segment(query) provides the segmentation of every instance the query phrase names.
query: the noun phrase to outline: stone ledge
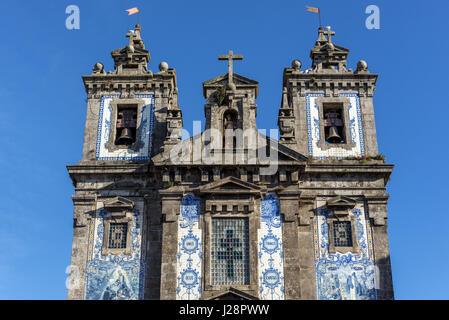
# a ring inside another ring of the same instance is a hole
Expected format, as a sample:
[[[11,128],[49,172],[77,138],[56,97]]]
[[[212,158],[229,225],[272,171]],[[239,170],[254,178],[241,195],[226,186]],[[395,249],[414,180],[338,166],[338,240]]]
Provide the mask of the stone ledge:
[[[149,171],[148,164],[144,163],[140,164],[122,162],[118,163],[114,163],[98,162],[86,164],[70,165],[65,166],[73,180],[73,175],[82,174],[101,174],[116,173],[120,174],[139,173],[145,173]]]

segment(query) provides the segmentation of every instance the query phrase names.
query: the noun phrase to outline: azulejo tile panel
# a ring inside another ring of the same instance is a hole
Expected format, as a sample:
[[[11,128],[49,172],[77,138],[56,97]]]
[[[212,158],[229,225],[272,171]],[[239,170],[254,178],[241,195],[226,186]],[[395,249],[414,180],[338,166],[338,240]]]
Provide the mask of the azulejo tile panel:
[[[351,141],[355,144],[353,148],[349,150],[340,147],[336,147],[325,150],[319,147],[319,142],[321,138],[320,133],[320,124],[319,108],[315,101],[319,97],[324,97],[324,93],[306,94],[306,112],[307,118],[308,144],[309,154],[315,158],[323,159],[331,157],[334,158],[357,157],[361,157],[365,154],[365,150],[360,105],[360,100],[357,93],[348,93],[338,95],[350,99],[350,104],[348,108],[348,115]]]
[[[317,208],[314,218],[314,246],[317,292],[317,299],[322,300],[376,300],[377,298],[375,265],[374,264],[371,229],[371,226],[366,215],[363,202],[358,202],[356,206],[350,213],[356,217],[355,233],[359,248],[359,253],[348,253],[342,254],[337,251],[334,255],[329,253],[329,230],[327,219],[332,213],[325,207],[326,200],[319,200],[316,204]]]
[[[259,288],[259,295],[262,300],[284,300],[284,271],[282,233],[282,226],[279,207],[279,202],[276,196],[272,194],[268,194],[261,202],[261,226],[258,232],[258,256],[259,260],[258,264]]]
[[[104,218],[108,213],[102,209],[98,209],[91,220],[89,228],[88,255],[86,267],[86,277],[85,300],[134,300],[143,299],[145,270],[145,254],[142,242],[145,237],[143,225],[143,204],[136,203],[136,209],[132,212],[133,218],[129,226],[131,229],[131,255],[122,254],[116,255],[110,254],[106,255],[102,255],[102,250],[104,233]]]
[[[178,242],[177,265],[177,300],[196,300],[200,299],[202,292],[201,286],[202,258],[202,233],[199,224],[200,200],[189,194],[184,197],[181,203],[181,210],[178,225]]]
[[[143,99],[145,102],[141,112],[141,123],[140,128],[137,134],[137,139],[140,139],[142,147],[137,151],[129,149],[121,149],[110,152],[106,147],[109,141],[110,136],[112,112],[112,108],[110,104],[114,99],[118,99],[121,95],[102,95],[100,102],[99,119],[97,133],[96,155],[96,159],[100,161],[120,161],[133,160],[137,161],[142,160],[149,160],[151,153],[153,126],[154,128],[154,95],[144,94],[135,95],[135,98]]]

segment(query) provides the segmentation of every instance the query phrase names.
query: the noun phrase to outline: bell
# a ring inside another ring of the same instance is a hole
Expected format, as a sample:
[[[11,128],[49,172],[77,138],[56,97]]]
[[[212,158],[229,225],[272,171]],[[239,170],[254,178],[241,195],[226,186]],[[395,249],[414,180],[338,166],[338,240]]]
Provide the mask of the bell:
[[[329,133],[327,141],[330,143],[340,143],[342,142],[342,138],[341,137],[338,133],[337,127],[333,126],[329,128]]]
[[[120,144],[125,145],[129,145],[133,143],[134,141],[131,130],[128,128],[123,128],[123,129],[120,136],[117,140],[117,143]]]

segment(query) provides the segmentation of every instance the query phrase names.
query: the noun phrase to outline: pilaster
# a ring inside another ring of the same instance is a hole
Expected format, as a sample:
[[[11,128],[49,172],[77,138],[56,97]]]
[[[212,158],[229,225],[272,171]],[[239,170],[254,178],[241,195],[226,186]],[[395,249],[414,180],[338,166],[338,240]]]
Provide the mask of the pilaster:
[[[298,219],[297,215],[299,210],[298,205],[298,193],[281,193],[278,195],[280,204],[280,213],[283,218],[282,230],[283,234],[284,256],[284,275],[285,299],[290,300],[297,300],[301,298],[301,293],[300,282],[298,279],[300,272],[299,262],[300,260],[300,252],[298,236]]]
[[[160,289],[160,300],[176,300],[177,275],[177,244],[178,220],[180,212],[181,200],[182,194],[172,194],[166,193],[161,195],[162,223],[162,247],[161,266]]]

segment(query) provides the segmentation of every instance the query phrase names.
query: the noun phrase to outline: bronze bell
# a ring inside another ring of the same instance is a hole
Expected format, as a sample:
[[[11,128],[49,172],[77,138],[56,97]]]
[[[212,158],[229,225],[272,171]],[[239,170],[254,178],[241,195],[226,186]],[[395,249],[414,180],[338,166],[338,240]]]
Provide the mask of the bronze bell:
[[[123,128],[123,129],[120,136],[117,140],[117,143],[120,144],[129,145],[133,143],[134,141],[133,134],[132,136],[132,131],[128,128]]]
[[[340,143],[342,142],[342,138],[341,137],[338,133],[337,127],[335,126],[331,126],[329,129],[329,133],[327,141],[330,143]]]

